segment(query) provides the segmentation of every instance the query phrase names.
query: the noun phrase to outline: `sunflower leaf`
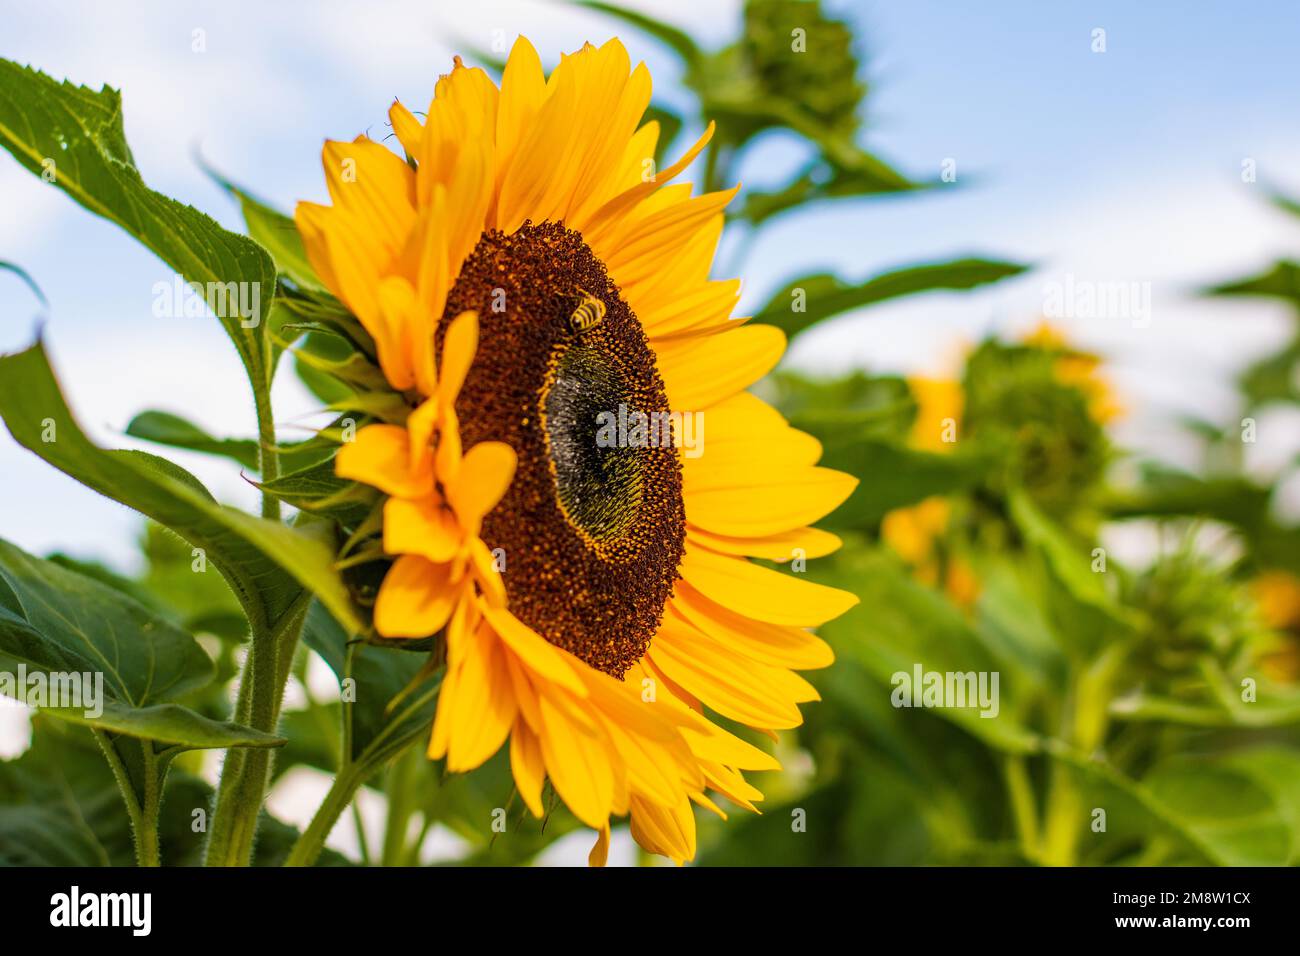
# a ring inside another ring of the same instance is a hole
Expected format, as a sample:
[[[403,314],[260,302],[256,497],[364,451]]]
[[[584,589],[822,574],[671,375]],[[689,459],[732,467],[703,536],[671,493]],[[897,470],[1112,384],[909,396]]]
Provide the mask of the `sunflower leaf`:
[[[126,427],[125,434],[132,437],[176,448],[224,457],[236,462],[250,472],[257,472],[260,466],[258,444],[254,439],[218,438],[183,417],[162,410],[147,410],[137,414]],[[332,451],[332,445],[322,444],[314,438],[301,442],[279,445],[281,468],[288,470],[296,470],[317,462]]]
[[[42,713],[120,735],[155,741],[159,743],[185,749],[223,749],[233,747],[280,747],[286,742],[284,738],[232,722],[211,719],[187,707],[172,703],[159,704],[146,707],[130,707],[117,702],[108,702],[104,706],[102,715],[92,719],[86,717],[83,710],[64,708],[43,708]]]
[[[0,357],[0,415],[19,444],[89,487],[156,520],[189,541],[226,578],[254,628],[270,630],[296,607],[305,585],[344,620],[356,621],[347,590],[333,567],[334,547],[313,533],[249,515],[218,504],[195,477],[169,461],[139,452],[109,451],[92,444],[74,421],[58,386],[43,346],[39,343],[22,352]]]
[[[130,706],[144,706],[175,699],[208,683],[214,674],[211,661],[190,635],[160,618],[122,592],[52,562],[37,559],[0,538],[0,657],[9,671],[23,663],[30,671],[103,674],[103,690],[109,698]]]
[[[15,275],[25,284],[44,307],[48,308],[49,302],[41,288],[25,269],[11,262],[0,260],[0,272],[6,271]]]
[[[771,191],[747,190],[743,205],[736,215],[752,225],[759,225],[784,212],[823,200],[894,193],[925,188],[928,184],[911,181],[881,160],[864,152],[861,159],[855,168],[846,168],[815,162],[806,170],[779,189]]]
[[[350,527],[360,523],[373,509],[380,496],[378,492],[368,486],[350,480],[338,478],[335,474],[333,459],[329,459],[302,469],[282,475],[272,481],[258,484],[258,488],[301,510],[333,517],[345,526]]]
[[[57,718],[85,724],[95,729],[188,749],[279,745],[283,739],[235,724],[212,720],[174,701],[207,685],[213,678],[213,664],[194,638],[116,589],[54,563],[38,559],[0,539],[0,662],[8,674],[25,673],[27,678],[0,682],[0,690]],[[44,675],[38,684],[32,676]],[[87,675],[72,681],[71,675]]]
[[[120,93],[106,86],[98,92],[66,82],[60,83],[40,71],[0,59],[0,143],[29,171],[45,177],[88,210],[121,226],[188,281],[203,284],[205,301],[221,322],[236,347],[255,391],[268,389],[273,366],[264,333],[276,285],[275,263],[265,249],[249,238],[225,230],[209,216],[149,188],[137,170],[125,137]],[[230,307],[231,283],[238,283],[237,302],[257,305],[255,314],[243,315]]]
[[[1024,688],[1001,678],[1002,662],[963,613],[933,589],[916,582],[890,554],[860,548],[835,558],[821,582],[857,593],[862,601],[842,616],[821,626],[818,633],[836,648],[837,668],[851,664],[881,686],[899,688],[906,684],[914,694],[921,690],[911,684],[918,666],[923,672],[999,674],[998,688],[988,684],[985,704],[967,697],[966,706],[935,709],[934,714],[959,727],[996,750],[1016,754],[1036,753],[1041,744],[1040,737],[1021,720],[1027,703]],[[857,695],[865,693],[859,685]]]
[[[843,440],[843,433],[836,432],[841,437],[833,443],[827,443],[821,464],[860,477],[860,483],[849,498],[823,521],[828,528],[871,528],[893,509],[910,505],[934,495],[947,494],[974,486],[988,466],[983,458],[968,454],[940,454],[912,448],[865,433],[852,441]],[[807,427],[807,420],[801,420],[801,427]]]
[[[250,439],[218,439],[198,426],[179,416],[161,410],[147,410],[136,415],[127,426],[125,433],[132,437],[178,448],[231,458],[247,469],[257,471],[259,463],[258,443]]]
[[[1240,296],[1257,296],[1278,298],[1294,303],[1300,304],[1300,263],[1284,260],[1273,264],[1269,270],[1256,276],[1245,279],[1224,283],[1204,290],[1204,295],[1217,297]]]
[[[130,825],[121,808],[118,784],[94,739],[85,728],[37,716],[32,721],[32,746],[18,759],[0,761],[0,865],[130,866],[135,862]],[[175,767],[167,776],[157,829],[163,866],[193,866],[201,862],[205,832],[194,832],[194,811],[212,806],[212,789],[207,783]],[[293,828],[263,813],[253,866],[278,866],[297,834]],[[348,861],[327,849],[317,865],[341,865]]]
[[[813,274],[794,280],[773,296],[752,320],[776,325],[791,337],[824,320],[848,311],[889,299],[940,289],[963,290],[997,281],[1023,273],[1029,267],[1019,264],[970,258],[918,265],[882,274],[856,284],[827,273]]]
[[[239,203],[250,237],[262,246],[271,256],[279,273],[287,277],[299,287],[317,292],[325,292],[325,287],[309,261],[300,235],[293,219],[262,201],[223,176],[200,159],[200,165],[212,180],[229,194]]]
[[[639,29],[658,40],[678,54],[686,65],[693,65],[701,59],[701,52],[689,35],[680,29],[657,20],[647,15],[595,0],[577,0],[577,5],[609,15]]]

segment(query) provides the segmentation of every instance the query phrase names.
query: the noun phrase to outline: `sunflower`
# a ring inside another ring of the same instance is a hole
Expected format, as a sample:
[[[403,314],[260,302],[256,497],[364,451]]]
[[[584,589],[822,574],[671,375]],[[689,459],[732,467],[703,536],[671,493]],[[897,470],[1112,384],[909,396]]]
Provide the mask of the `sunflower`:
[[[331,205],[299,204],[295,218],[312,266],[374,340],[374,354],[397,401],[338,450],[336,473],[382,491],[382,549],[391,561],[373,605],[373,627],[383,638],[436,638],[446,666],[428,752],[452,771],[471,771],[507,744],[516,790],[533,815],[542,816],[545,779],[578,819],[599,833],[590,861],[605,861],[612,817],[629,816],[632,835],[646,849],[681,863],[695,854],[694,803],[723,815],[713,793],[751,811],[762,796],[742,772],[780,769],[773,757],[721,725],[720,718],[773,734],[801,723],[798,705],[818,695],[796,671],[830,665],[830,647],[807,630],[845,612],[855,597],[749,561],[823,556],[840,545],[834,535],[809,527],[852,493],[854,478],[816,466],[821,447],[745,389],[775,366],[785,347],[780,330],[731,318],[740,282],[708,277],[733,189],[692,197],[690,184],[670,184],[709,143],[713,126],[675,163],[656,171],[657,122],[641,122],[651,96],[651,78],[616,39],[564,57],[548,78],[531,43],[516,42],[498,88],[482,70],[456,64],[438,83],[424,122],[395,102],[389,117],[406,159],[368,138],[325,144],[324,160]],[[599,433],[616,416],[671,425],[671,440],[649,440],[635,428],[613,443]]]

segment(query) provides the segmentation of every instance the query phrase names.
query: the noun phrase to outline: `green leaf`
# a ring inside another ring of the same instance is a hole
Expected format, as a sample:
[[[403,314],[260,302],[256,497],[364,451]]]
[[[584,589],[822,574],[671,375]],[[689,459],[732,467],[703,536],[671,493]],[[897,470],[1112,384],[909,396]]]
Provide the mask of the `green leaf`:
[[[1300,404],[1300,346],[1300,334],[1297,334],[1287,345],[1271,354],[1265,356],[1247,368],[1240,377],[1240,387],[1251,408],[1273,402],[1285,402]]]
[[[116,780],[90,733],[82,727],[37,716],[32,721],[32,745],[19,759],[0,762],[0,866],[131,866],[135,861],[130,828]],[[194,832],[194,811],[212,807],[212,790],[206,783],[175,766],[167,776],[159,820],[159,839],[163,866],[197,866],[201,861],[204,832]],[[254,866],[278,866],[298,833],[295,829],[263,813]],[[318,865],[339,865],[347,861],[327,849]]]
[[[1271,200],[1276,207],[1294,216],[1300,217],[1300,200],[1280,193],[1276,193],[1271,196]]]
[[[1028,542],[1040,550],[1054,575],[1077,601],[1108,613],[1114,613],[1116,604],[1104,585],[1105,577],[1091,569],[1093,559],[1091,549],[1073,541],[1033,505],[1027,494],[1016,492],[1011,495],[1010,509],[1017,526]]]
[[[815,202],[832,199],[889,194],[926,188],[927,184],[914,182],[883,161],[864,152],[856,168],[842,168],[817,160],[778,190],[747,190],[737,216],[753,225],[760,225],[785,212]]]
[[[210,177],[239,203],[250,237],[263,247],[271,256],[279,274],[286,276],[299,287],[319,292],[325,291],[325,287],[309,261],[300,235],[293,218],[275,209],[224,177],[202,161],[201,166]]]
[[[43,306],[48,308],[49,304],[48,300],[39,286],[26,270],[11,262],[0,260],[0,271],[7,271],[15,275],[28,287]]]
[[[1300,862],[1300,751],[1273,745],[1216,757],[1175,757],[1163,763],[1141,782],[1155,801],[1196,836],[1216,864],[1234,866],[1267,866],[1294,865]]]
[[[819,322],[839,314],[889,299],[938,289],[965,290],[1023,273],[1028,266],[1013,263],[968,258],[946,262],[914,266],[886,273],[856,284],[826,273],[806,276],[791,282],[773,297],[754,317],[753,321],[776,325],[792,337]],[[799,303],[798,290],[802,290],[802,311],[793,311]]]
[[[1087,656],[1115,638],[1128,636],[1130,629],[1123,611],[1107,587],[1107,582],[1115,576],[1091,570],[1094,559],[1091,546],[1075,541],[1034,506],[1026,493],[1012,492],[1009,503],[1012,518],[1021,534],[1041,559],[1044,605],[1056,633],[1066,641],[1068,646]]]
[[[264,330],[275,292],[275,266],[270,255],[254,241],[223,229],[208,216],[148,188],[137,169],[125,138],[120,93],[106,86],[98,92],[66,82],[60,84],[42,72],[0,59],[0,143],[33,174],[53,173],[53,183],[88,210],[115,223],[142,243],[187,280],[203,284],[205,301],[218,317],[238,351],[255,390],[269,387],[271,366]],[[240,283],[259,299],[257,314],[244,319],[228,306],[228,283]]]
[[[16,759],[0,761],[0,864],[10,866],[129,866],[135,863],[130,827],[114,777],[89,732],[79,726],[63,724],[37,715],[32,722],[32,746]]]
[[[259,469],[259,450],[257,442],[250,439],[219,439],[190,422],[174,414],[157,410],[147,410],[136,415],[127,426],[125,433],[132,437],[174,447],[227,457],[253,472]]]
[[[578,5],[610,15],[648,34],[674,51],[688,65],[696,63],[700,57],[700,50],[687,33],[680,29],[657,20],[647,15],[596,0],[577,0]]]
[[[434,715],[440,679],[424,671],[426,655],[351,641],[348,634],[319,602],[311,602],[302,632],[303,643],[318,653],[339,679],[341,685],[350,677],[352,701],[346,708],[345,720],[350,721],[351,759],[358,762],[364,757],[375,759],[398,752],[415,738],[428,733]]]
[[[1300,305],[1300,264],[1287,260],[1276,262],[1268,271],[1256,276],[1223,284],[1206,289],[1204,294],[1211,296],[1260,296],[1280,298]]]
[[[191,636],[161,619],[119,591],[53,563],[33,557],[0,538],[0,657],[9,671],[23,663],[29,670],[103,673],[105,694],[126,705],[139,706],[175,699],[208,683],[213,676],[211,661]]]
[[[1136,693],[1112,701],[1110,712],[1115,719],[1134,722],[1155,722],[1201,728],[1230,728],[1237,727],[1262,728],[1300,726],[1300,693],[1288,686],[1267,685],[1258,700],[1231,708],[1181,700],[1156,694]]]
[[[812,433],[827,446],[849,445],[864,437],[891,439],[898,443],[905,443],[915,423],[917,403],[905,379],[897,376],[874,376],[858,371],[836,378],[812,378],[791,372],[778,370],[766,382],[775,389],[775,404],[796,428]]]
[[[947,494],[973,486],[987,468],[986,463],[979,457],[966,453],[940,454],[911,448],[891,441],[864,435],[856,441],[840,441],[826,445],[821,465],[846,472],[859,478],[860,483],[848,500],[822,522],[828,527],[865,529],[872,527],[893,509],[910,505],[935,495]]]
[[[127,426],[125,433],[132,437],[176,448],[224,457],[234,461],[250,472],[260,471],[259,444],[255,439],[219,438],[184,418],[169,412],[151,409],[138,413]],[[278,446],[281,469],[294,470],[316,462],[333,451],[333,445],[321,443],[315,439]]]
[[[89,719],[82,710],[63,708],[42,708],[43,713],[117,734],[144,739],[189,750],[240,747],[279,747],[285,743],[285,738],[231,722],[214,720],[183,706],[169,703],[143,707],[126,706],[119,703],[106,703],[101,716]]]
[[[48,691],[34,698],[32,688],[15,680],[12,687],[0,680],[0,688],[18,699],[41,707],[42,712],[103,730],[190,749],[278,745],[283,740],[239,725],[215,721],[172,702],[211,683],[214,665],[192,637],[116,589],[54,563],[33,557],[0,539],[0,664],[12,675],[21,665],[28,674],[45,674]],[[76,706],[56,706],[50,696],[61,675],[85,675],[91,686],[76,682]]]
[[[158,521],[203,551],[207,560],[226,578],[254,628],[269,631],[296,607],[306,586],[327,603],[334,614],[360,628],[347,589],[333,568],[334,544],[322,539],[322,529],[292,528],[219,505],[192,475],[170,462],[139,452],[106,451],[89,442],[70,415],[41,343],[22,352],[0,357],[0,415],[17,441],[43,459],[93,489]]]
[[[317,514],[333,516],[344,527],[353,527],[369,515],[381,497],[374,489],[354,481],[339,478],[335,473],[334,460],[329,460],[282,476],[270,482],[257,484],[260,489],[299,509]]]
[[[852,591],[862,601],[839,618],[822,626],[818,633],[837,649],[837,668],[849,662],[865,670],[880,685],[871,692],[889,695],[897,673],[912,677],[918,664],[924,672],[999,674],[997,715],[984,717],[978,705],[934,709],[934,715],[955,724],[993,748],[1012,753],[1034,753],[1039,747],[1039,737],[1020,722],[1016,687],[1001,674],[1000,665],[965,616],[939,593],[914,581],[891,556],[858,547],[833,561],[822,582]]]

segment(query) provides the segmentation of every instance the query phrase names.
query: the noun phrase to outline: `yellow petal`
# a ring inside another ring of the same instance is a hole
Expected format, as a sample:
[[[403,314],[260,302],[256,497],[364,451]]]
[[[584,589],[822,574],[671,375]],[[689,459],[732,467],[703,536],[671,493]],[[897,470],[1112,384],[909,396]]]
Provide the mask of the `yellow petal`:
[[[388,554],[418,554],[435,563],[448,562],[455,556],[463,541],[463,532],[455,517],[434,495],[418,499],[389,498],[384,507],[383,545]]]
[[[596,842],[589,853],[588,862],[590,867],[604,867],[607,863],[610,841],[610,827],[607,823],[599,828]]]
[[[511,747],[510,751],[512,775],[519,793],[525,804],[535,817],[540,819],[544,815],[541,793],[545,775],[545,767],[539,741],[525,720],[517,718],[511,736]]]
[[[514,476],[517,459],[514,450],[503,442],[490,441],[478,443],[466,452],[456,476],[447,489],[448,497],[460,522],[468,528],[476,528],[478,523],[504,496]]]
[[[660,371],[665,383],[671,408],[677,411],[699,411],[744,390],[775,367],[785,349],[785,334],[775,326],[756,325],[733,329],[718,334],[656,347]]]
[[[804,626],[815,626],[837,617],[858,603],[858,598],[850,593],[803,580],[796,576],[766,569],[739,558],[719,555],[698,547],[688,548],[679,568],[684,579],[708,598],[745,616],[769,623]]]
[[[603,221],[616,219],[620,214],[634,206],[652,192],[673,179],[688,167],[710,141],[715,131],[715,124],[711,121],[705,131],[692,147],[675,163],[646,180],[626,190],[609,200],[588,218],[580,214],[574,219],[574,227],[585,234],[598,232]]]
[[[846,500],[858,484],[857,479],[845,473],[817,467],[774,474],[761,472],[732,476],[734,484],[709,487],[690,486],[685,495],[687,515],[691,523],[714,533],[733,537],[754,538],[777,534],[815,522],[831,512]]]
[[[469,771],[479,766],[496,752],[505,740],[518,712],[504,658],[494,633],[481,626],[470,637],[469,647],[461,662],[447,756],[447,769],[456,772]]]
[[[769,624],[744,617],[708,599],[688,584],[680,582],[665,616],[677,614],[717,640],[729,644],[754,659],[779,666],[803,670],[823,668],[834,662],[834,653],[825,641],[798,627]]]
[[[452,320],[445,333],[439,370],[439,394],[446,406],[453,404],[471,367],[478,343],[478,318],[476,312],[468,311],[462,313]]]
[[[433,474],[430,463],[412,465],[407,430],[399,426],[377,424],[367,426],[356,433],[353,440],[342,445],[335,459],[335,471],[338,476],[355,480],[373,486],[390,495],[415,498],[427,495],[432,489]]]
[[[397,138],[401,144],[408,157],[414,157],[420,155],[423,136],[423,126],[420,122],[403,104],[395,100],[389,110],[390,123]]]
[[[694,816],[689,800],[685,799],[678,805],[670,808],[658,806],[645,800],[633,798],[630,821],[633,838],[645,849],[666,856],[679,864],[694,858],[696,834]]]
[[[459,594],[451,585],[445,566],[434,564],[417,555],[403,555],[394,563],[385,576],[375,603],[374,620],[376,630],[385,637],[398,638],[405,637],[422,638],[434,634],[448,622]]]
[[[760,537],[736,537],[720,535],[690,526],[688,536],[711,550],[726,554],[755,557],[781,562],[791,561],[795,557],[809,559],[825,556],[839,549],[842,544],[841,538],[831,533],[810,526]]]
[[[513,46],[502,75],[497,124],[496,138],[500,170],[507,170],[520,138],[532,128],[532,122],[546,95],[546,83],[539,57],[533,45],[521,35]]]
[[[548,774],[556,790],[576,817],[589,826],[598,829],[606,824],[612,807],[614,788],[614,773],[607,744],[550,693],[544,693],[538,699],[543,726],[540,743]]]
[[[780,673],[791,676],[789,672],[760,663],[735,652],[728,652],[725,645],[713,640],[679,619],[666,616],[648,652],[657,666],[706,705],[726,717],[752,727],[786,729],[795,727],[803,722],[796,703],[794,688],[778,678]]]
[[[496,632],[525,667],[536,673],[542,681],[555,684],[580,697],[587,696],[587,689],[573,668],[586,666],[560,649],[555,647],[505,609],[489,607],[484,607],[484,613]]]

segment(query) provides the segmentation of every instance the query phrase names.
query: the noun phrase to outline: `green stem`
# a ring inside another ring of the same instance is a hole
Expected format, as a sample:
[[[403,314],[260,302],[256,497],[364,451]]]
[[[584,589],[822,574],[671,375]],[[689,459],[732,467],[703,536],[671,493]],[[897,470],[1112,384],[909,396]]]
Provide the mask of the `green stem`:
[[[259,470],[262,483],[267,483],[279,477],[279,464],[273,410],[271,404],[269,384],[266,388],[253,387],[259,435]],[[269,519],[279,521],[281,517],[280,499],[270,494],[262,493],[262,517]]]
[[[388,809],[380,864],[386,866],[398,865],[405,856],[411,816],[415,808],[415,797],[414,788],[423,755],[417,750],[409,750],[390,766],[387,783]]]
[[[1027,858],[1036,859],[1040,853],[1038,817],[1035,797],[1024,756],[1010,755],[1003,760],[1004,777],[1010,798],[1018,837]]]
[[[160,850],[158,834],[158,818],[161,801],[161,779],[158,770],[158,756],[154,753],[152,741],[138,740],[142,755],[143,789],[142,800],[131,781],[130,776],[115,746],[104,731],[94,730],[93,734],[112,770],[123,797],[131,824],[137,864],[142,867],[160,867]]]
[[[417,735],[407,734],[394,738],[395,728],[401,727],[411,716],[427,704],[439,690],[440,682],[412,701],[381,730],[356,759],[352,761],[350,705],[344,705],[345,742],[341,767],[326,797],[307,828],[296,843],[285,862],[285,866],[309,866],[314,864],[324,846],[325,840],[361,785],[386,762],[401,755],[404,749],[417,739]],[[350,665],[345,673],[350,673]]]
[[[293,847],[285,862],[284,866],[312,866],[323,849],[326,840],[339,818],[351,803],[357,791],[375,768],[367,768],[360,764],[351,764],[346,766],[337,774],[327,795],[308,826]]]
[[[253,844],[275,753],[270,747],[229,750],[222,772],[205,861],[207,866],[248,866],[251,861]],[[241,703],[247,690],[246,723],[255,729],[273,733],[278,722],[280,706],[290,668],[281,666],[281,655],[292,655],[310,597],[305,591],[283,615],[277,629],[254,634],[243,672],[240,693]]]
[[[235,748],[228,750],[222,768],[205,859],[206,865],[248,865],[272,759],[266,748]],[[257,729],[273,733],[290,665],[281,662],[283,656],[290,661],[309,595],[283,615],[275,629],[253,622],[250,648],[242,670],[234,719]],[[264,386],[254,382],[253,391],[259,438],[259,472],[263,483],[277,478],[280,472],[269,380]],[[262,494],[262,518],[281,521],[280,501],[274,495]]]
[[[1130,649],[1123,642],[1109,645],[1076,679],[1064,707],[1061,738],[1081,753],[1088,756],[1101,748],[1110,725],[1109,709],[1116,676],[1126,661]],[[1058,761],[1052,764],[1049,784],[1048,811],[1044,826],[1043,845],[1043,863],[1053,866],[1073,866],[1077,862],[1079,838],[1083,831],[1087,810],[1076,770]]]

